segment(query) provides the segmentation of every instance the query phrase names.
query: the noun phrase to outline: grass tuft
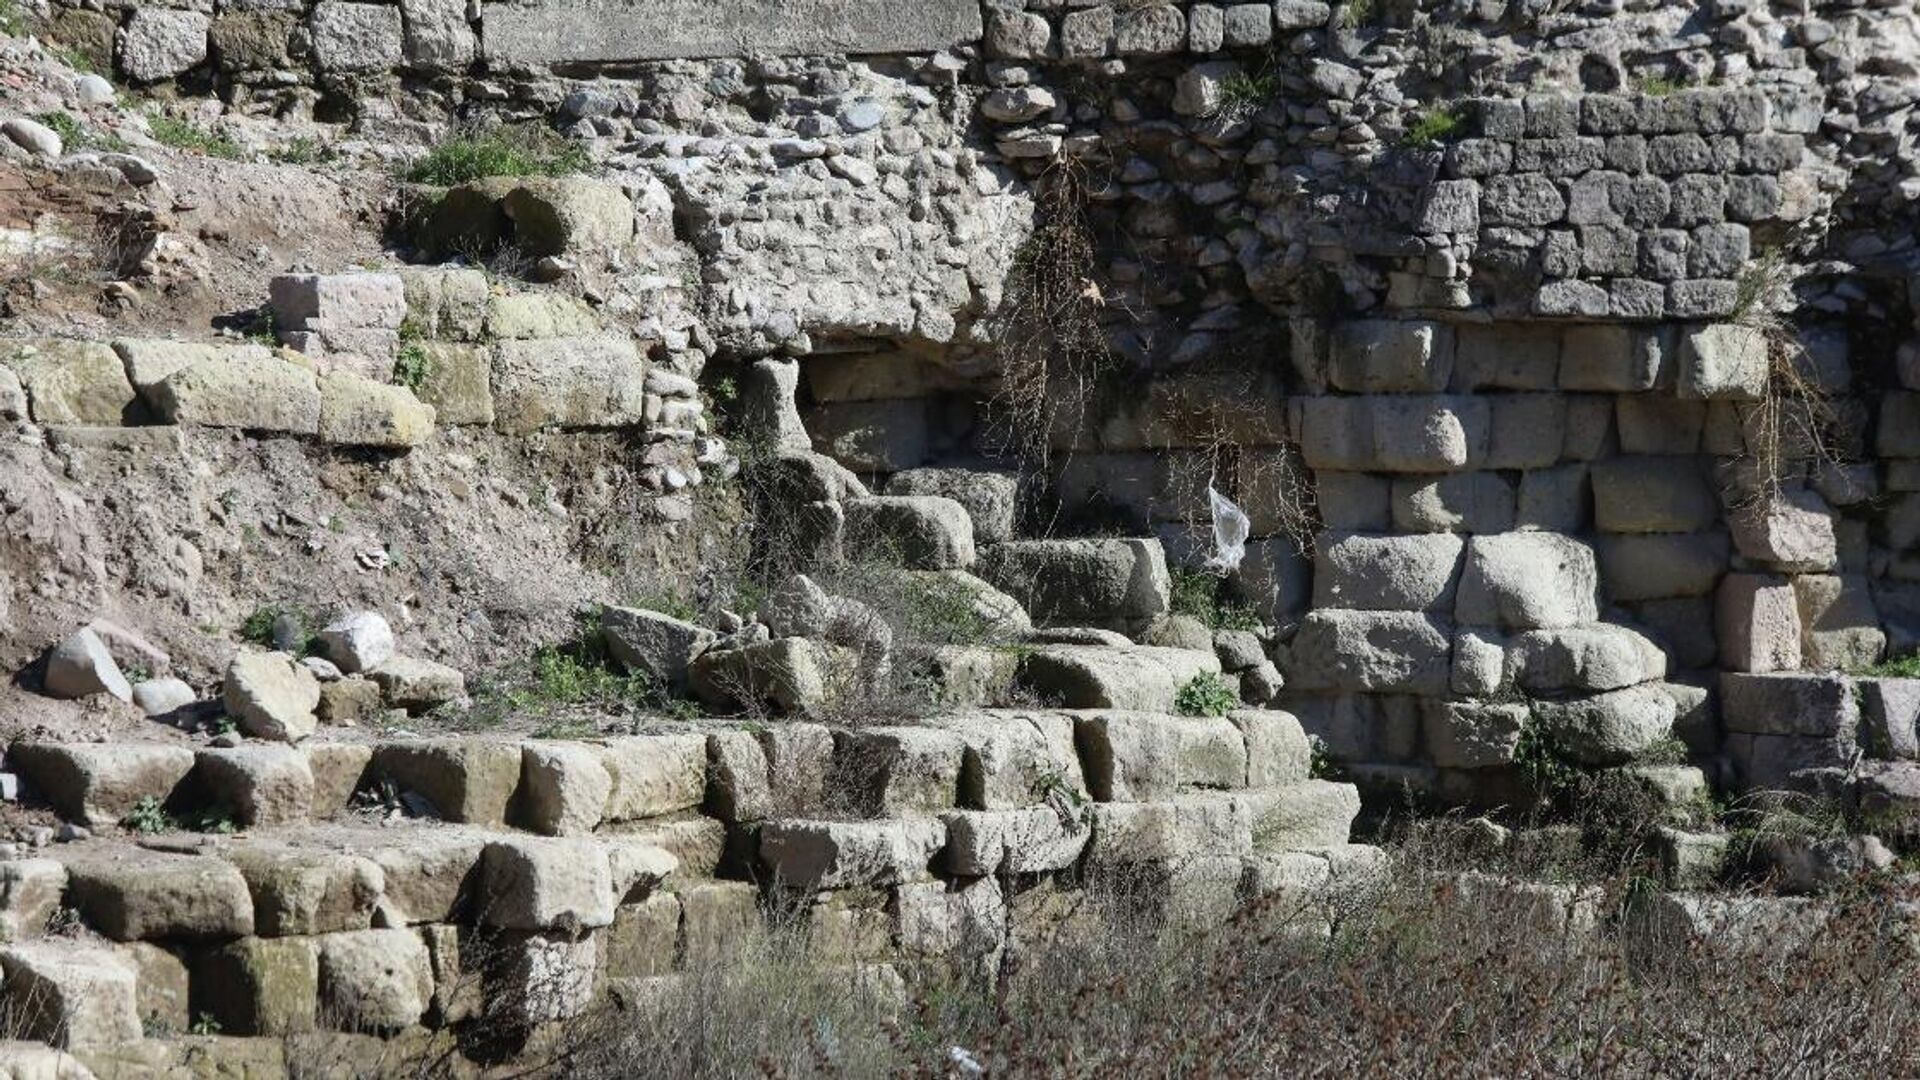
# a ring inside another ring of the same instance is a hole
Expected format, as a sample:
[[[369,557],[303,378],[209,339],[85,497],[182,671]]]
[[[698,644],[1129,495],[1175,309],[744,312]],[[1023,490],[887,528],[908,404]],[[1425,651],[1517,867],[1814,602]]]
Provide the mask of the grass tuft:
[[[405,178],[411,182],[446,187],[492,177],[560,176],[583,171],[591,162],[584,147],[539,125],[528,124],[469,131],[455,136],[435,147],[427,156],[406,169]]]

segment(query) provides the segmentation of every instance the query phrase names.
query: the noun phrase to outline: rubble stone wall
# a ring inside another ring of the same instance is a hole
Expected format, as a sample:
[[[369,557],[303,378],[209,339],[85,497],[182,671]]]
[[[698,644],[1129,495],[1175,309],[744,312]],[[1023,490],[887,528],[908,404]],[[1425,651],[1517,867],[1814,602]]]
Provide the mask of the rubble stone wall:
[[[1919,369],[1908,361],[1912,227],[1911,5],[1812,11],[1752,3],[1370,5],[1367,15],[1309,0],[1244,3],[827,4],[782,9],[599,5],[323,2],[307,7],[190,4],[71,9],[62,16],[130,81],[209,88],[244,108],[365,85],[401,86],[451,112],[544,113],[585,139],[657,228],[638,254],[689,253],[701,327],[671,370],[691,380],[708,358],[801,357],[814,445],[862,474],[885,476],[986,452],[1006,289],[1036,217],[1034,194],[1067,170],[1085,173],[1085,222],[1100,254],[1087,285],[1123,365],[1116,394],[1055,435],[1057,493],[1161,533],[1176,557],[1196,556],[1207,480],[1219,480],[1251,515],[1255,540],[1244,587],[1282,616],[1289,702],[1350,761],[1416,771],[1426,785],[1513,756],[1515,695],[1542,707],[1597,766],[1637,760],[1674,729],[1700,755],[1720,738],[1704,694],[1713,673],[1861,667],[1915,642],[1907,452]],[[1786,355],[1832,400],[1835,461],[1793,468],[1778,491],[1757,475]],[[1179,431],[1167,411],[1233,400],[1233,430]],[[520,368],[493,345],[494,396]],[[369,107],[364,127],[398,122]]]

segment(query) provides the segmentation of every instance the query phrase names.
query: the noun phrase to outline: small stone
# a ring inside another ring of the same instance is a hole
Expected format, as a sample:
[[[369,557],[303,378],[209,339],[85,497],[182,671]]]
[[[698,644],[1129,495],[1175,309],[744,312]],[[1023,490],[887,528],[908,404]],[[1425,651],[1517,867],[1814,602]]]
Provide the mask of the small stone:
[[[344,673],[355,674],[367,672],[384,664],[394,655],[395,646],[393,633],[387,620],[376,611],[358,611],[342,617],[327,625],[319,634],[319,642],[330,660]]]
[[[174,712],[194,703],[197,699],[195,691],[185,682],[176,678],[163,678],[143,681],[132,688],[132,700],[147,716],[154,717]]]

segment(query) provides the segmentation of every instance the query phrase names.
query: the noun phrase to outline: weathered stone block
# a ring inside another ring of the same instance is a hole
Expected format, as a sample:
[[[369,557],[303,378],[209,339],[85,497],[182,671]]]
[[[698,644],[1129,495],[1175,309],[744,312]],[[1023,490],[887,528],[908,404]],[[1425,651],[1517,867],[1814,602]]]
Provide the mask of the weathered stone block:
[[[1308,466],[1317,469],[1400,472],[1449,472],[1468,467],[1485,455],[1490,424],[1489,404],[1482,398],[1433,396],[1374,396],[1362,398],[1314,397],[1302,401],[1302,453]]]
[[[1512,762],[1531,713],[1525,704],[1490,704],[1433,700],[1423,704],[1424,728],[1428,750],[1434,764],[1442,768],[1482,768],[1502,766]]]
[[[1336,689],[1407,693],[1434,696],[1445,695],[1450,682],[1450,627],[1440,620],[1415,612],[1376,612],[1318,609],[1307,615],[1292,645],[1291,665],[1286,672],[1291,684],[1304,689]]]
[[[215,805],[230,809],[235,823],[244,827],[268,827],[306,822],[311,812],[315,782],[305,754],[296,748],[284,746],[243,746],[228,749],[210,748],[197,751],[195,776]]]
[[[889,478],[886,489],[888,495],[945,497],[965,507],[972,524],[975,541],[981,545],[1013,539],[1018,497],[1018,478],[1012,474],[968,469],[926,468],[898,472]]]
[[[1498,625],[1521,630],[1569,627],[1598,620],[1598,563],[1591,547],[1570,537],[1551,533],[1512,533],[1474,537],[1469,543],[1454,616],[1463,624]]]
[[[807,411],[804,421],[813,449],[858,472],[889,473],[913,469],[928,462],[932,436],[926,399],[897,399],[893,400],[824,403]]]
[[[846,500],[842,505],[846,516],[844,538],[850,558],[923,570],[961,569],[972,565],[976,556],[971,518],[964,506],[954,500],[935,496],[873,496]]]
[[[699,806],[704,799],[707,756],[705,736],[691,734],[642,736],[606,740],[601,755],[613,782],[605,810],[605,821],[618,822],[665,815]]]
[[[1154,619],[1168,610],[1170,579],[1164,550],[1158,540],[1093,539],[1046,541],[1012,541],[994,545],[985,551],[976,570],[982,578],[1020,602],[1040,625],[1104,625]]]
[[[1681,397],[1739,401],[1757,401],[1764,397],[1770,369],[1768,343],[1764,334],[1757,329],[1735,324],[1714,324],[1695,328],[1684,335],[1680,354],[1678,392]]]
[[[16,743],[7,750],[7,762],[67,820],[94,827],[116,824],[145,799],[164,803],[193,768],[193,751],[181,746],[136,743],[60,744]]]
[[[1361,393],[1437,393],[1447,389],[1454,363],[1452,331],[1444,325],[1427,322],[1380,320],[1360,320],[1339,323],[1332,334],[1329,371],[1332,383],[1338,389]]]
[[[1611,690],[1634,686],[1666,675],[1666,654],[1657,644],[1631,628],[1606,623],[1561,629],[1528,631],[1514,636],[1509,647],[1508,666],[1519,686],[1534,692]]]
[[[137,400],[125,368],[116,352],[104,343],[41,338],[9,342],[0,346],[0,366],[11,370],[27,393],[33,419],[39,424],[118,426],[136,418]]]
[[[1547,467],[1561,458],[1567,433],[1568,403],[1563,395],[1543,393],[1516,393],[1489,396],[1490,424],[1487,452],[1480,464],[1489,469],[1524,469]]]
[[[253,903],[244,879],[236,868],[218,858],[151,852],[130,848],[104,848],[66,859],[69,873],[68,900],[95,930],[116,941],[227,938],[249,934],[254,930]]]
[[[141,1040],[142,1032],[136,1001],[135,970],[106,949],[70,943],[13,945],[0,950],[0,972],[5,975],[0,997],[10,1019],[12,1037],[30,1039],[63,1048],[80,1049],[111,1046]]]
[[[1718,518],[1718,499],[1699,462],[1695,459],[1637,456],[1614,458],[1597,462],[1591,467],[1597,525],[1602,531],[1618,533],[1694,533],[1712,526]]]
[[[160,82],[181,75],[202,63],[207,57],[210,22],[207,15],[196,11],[149,7],[136,7],[117,35],[118,68],[127,78],[138,83]]]
[[[297,848],[266,840],[250,840],[235,845],[224,855],[240,872],[253,899],[255,933],[269,937],[321,934],[368,929],[385,896],[385,873],[377,863],[361,856],[326,850]]]
[[[564,428],[615,428],[639,426],[644,422],[644,361],[630,340],[615,338],[556,338],[497,342],[493,350],[493,388],[497,427],[512,434],[527,434],[549,425]]]
[[[433,433],[436,415],[432,406],[423,404],[408,387],[378,383],[349,372],[335,371],[319,379],[320,407],[318,434],[323,441],[337,445],[407,450],[427,440]]]
[[[411,791],[425,799],[443,820],[497,826],[505,823],[507,810],[520,782],[523,755],[518,744],[474,739],[432,739],[381,744],[374,754],[373,769],[404,791]]]
[[[476,900],[476,916],[483,925],[529,931],[552,930],[575,932],[612,925],[617,900],[607,849],[596,841],[584,839],[526,839],[494,840],[484,851],[482,888]]]
[[[1759,673],[1797,670],[1801,664],[1802,627],[1795,591],[1787,579],[1756,574],[1732,573],[1723,579],[1716,593],[1716,629],[1722,666],[1730,671]]]
[[[531,830],[549,836],[590,833],[600,824],[612,787],[612,776],[603,763],[603,751],[585,744],[557,743],[529,743],[522,747],[521,817]]]
[[[930,862],[945,843],[945,826],[939,821],[917,819],[859,822],[780,820],[765,824],[759,834],[759,857],[778,886],[803,890],[832,889],[928,880]]]
[[[341,0],[322,0],[315,7],[310,23],[314,54],[322,70],[335,73],[376,73],[398,67],[405,57],[403,18],[400,8],[380,4],[345,2]]]
[[[1180,689],[1199,675],[1221,673],[1216,655],[1183,649],[1148,647],[1117,648],[1112,646],[1042,645],[1022,659],[1017,677],[1019,686],[1040,696],[1042,700],[1068,708],[1108,708],[1171,712]]]
[[[1315,607],[1377,611],[1449,611],[1453,606],[1465,544],[1459,537],[1448,534],[1409,535],[1323,534],[1316,551]]]
[[[631,608],[609,607],[602,610],[601,625],[603,637],[613,658],[630,672],[643,674],[667,687],[678,689],[687,686],[689,664],[717,641],[715,632],[657,612]]]
[[[1836,739],[1851,743],[1856,739],[1861,717],[1858,701],[1854,697],[1851,680],[1836,674],[1819,675],[1782,673],[1757,674],[1730,672],[1721,674],[1719,687],[1722,721],[1728,732],[1756,735],[1787,735],[1821,739]]]
[[[1674,699],[1656,684],[1623,689],[1588,698],[1563,701],[1542,701],[1534,704],[1534,719],[1556,751],[1581,764],[1600,766],[1625,764],[1671,735],[1676,709]]]

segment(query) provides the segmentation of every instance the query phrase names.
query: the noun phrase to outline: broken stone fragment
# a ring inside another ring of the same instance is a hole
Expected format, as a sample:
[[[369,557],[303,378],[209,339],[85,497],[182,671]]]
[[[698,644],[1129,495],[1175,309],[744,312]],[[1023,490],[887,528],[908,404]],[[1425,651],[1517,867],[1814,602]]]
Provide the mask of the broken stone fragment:
[[[226,670],[223,702],[242,730],[255,737],[293,743],[312,735],[318,723],[316,712],[320,699],[320,684],[311,672],[298,665],[290,654],[279,652],[240,652]]]
[[[394,655],[368,674],[378,684],[389,706],[415,714],[423,713],[466,696],[464,676],[457,669],[431,661]]]
[[[83,628],[56,646],[48,656],[45,679],[46,692],[55,697],[75,699],[106,692],[123,701],[132,701],[134,691],[105,644],[92,628]]]
[[[689,665],[718,639],[716,634],[702,627],[656,612],[641,609],[610,607],[601,612],[601,629],[606,645],[615,660],[630,672],[646,675],[661,686],[677,690],[686,688]]]
[[[359,674],[379,667],[394,656],[394,636],[388,621],[376,611],[357,611],[344,616],[328,624],[319,634],[319,643],[329,659],[344,673]]]

